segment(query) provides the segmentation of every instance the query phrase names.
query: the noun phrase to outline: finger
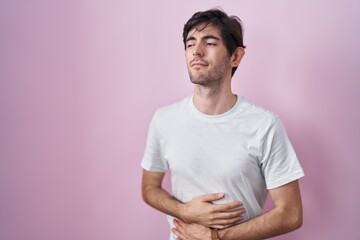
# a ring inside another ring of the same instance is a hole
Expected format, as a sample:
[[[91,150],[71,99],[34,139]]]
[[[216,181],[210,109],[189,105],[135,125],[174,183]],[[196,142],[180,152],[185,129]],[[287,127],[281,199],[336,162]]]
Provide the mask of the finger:
[[[219,212],[214,214],[214,220],[219,219],[231,219],[236,218],[243,215],[246,211],[246,210],[242,208],[240,209],[235,211],[227,212]]]
[[[174,219],[173,221],[174,225],[178,228],[183,228],[185,224],[186,223],[179,219]]]
[[[176,238],[176,240],[180,240],[183,239],[183,236],[181,232],[176,228],[173,228],[171,229]]]
[[[224,193],[215,193],[213,194],[208,194],[199,196],[198,199],[205,202],[209,202],[221,199],[224,197]]]
[[[178,233],[176,229],[174,228],[171,229],[171,230],[176,240],[181,239],[178,237]]]
[[[176,219],[174,219],[173,222],[176,229],[180,229],[182,226],[180,224],[180,220]]]
[[[209,226],[215,228],[219,228],[219,225],[222,229],[223,228],[234,225],[243,220],[244,219],[243,216],[239,216],[239,217],[231,219],[221,219],[212,221],[211,225]]]
[[[235,226],[236,226],[236,224],[232,224],[230,225],[215,225],[211,226],[211,228],[220,230],[228,228]]]
[[[209,227],[219,228],[220,225],[222,229],[223,228],[228,227],[236,224],[243,220],[244,218],[243,214],[245,213],[245,209],[240,209],[240,210],[232,212],[217,213],[214,217],[214,218],[211,222],[211,223]]]
[[[218,212],[230,211],[237,210],[238,210],[239,207],[243,205],[242,202],[238,201],[233,202],[224,204],[214,204],[214,210]]]
[[[229,225],[210,225],[210,228],[219,229],[219,230],[231,227],[235,225],[236,224],[233,224]]]
[[[214,218],[211,222],[211,225],[231,225],[235,224],[244,219],[244,217],[242,214],[245,212],[243,211],[239,211],[235,213],[220,213],[216,216]]]

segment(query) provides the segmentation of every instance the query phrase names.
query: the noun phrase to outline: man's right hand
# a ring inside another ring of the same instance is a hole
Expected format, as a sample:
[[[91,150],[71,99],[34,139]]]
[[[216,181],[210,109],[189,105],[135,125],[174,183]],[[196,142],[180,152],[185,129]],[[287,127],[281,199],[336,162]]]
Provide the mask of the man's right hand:
[[[224,197],[224,193],[217,193],[215,194],[209,194],[200,196],[195,198],[189,202],[183,205],[183,209],[182,220],[189,223],[195,223],[212,228],[220,229],[232,226],[237,222],[243,219],[242,214],[245,213],[245,209],[241,207],[242,203],[239,201],[223,204],[213,204],[212,201],[220,200]]]

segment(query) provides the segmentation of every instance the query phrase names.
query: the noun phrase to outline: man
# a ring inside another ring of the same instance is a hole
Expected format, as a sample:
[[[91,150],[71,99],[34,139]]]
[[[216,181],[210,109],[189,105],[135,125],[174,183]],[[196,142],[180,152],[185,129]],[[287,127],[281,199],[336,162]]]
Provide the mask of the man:
[[[145,153],[142,162],[143,171],[142,192],[144,201],[153,207],[167,214],[172,230],[170,239],[188,240],[233,239],[263,239],[286,233],[299,228],[302,224],[302,205],[298,181],[304,174],[279,117],[273,113],[250,103],[245,99],[234,94],[231,89],[231,79],[244,55],[244,50],[241,21],[236,17],[231,17],[216,8],[208,11],[195,13],[184,26],[183,38],[189,75],[194,87],[193,95],[174,104],[160,109],[156,112],[150,125]],[[169,169],[172,174],[172,195],[162,188],[162,182],[164,175]],[[269,192],[275,206],[270,211],[263,213],[262,209]]]

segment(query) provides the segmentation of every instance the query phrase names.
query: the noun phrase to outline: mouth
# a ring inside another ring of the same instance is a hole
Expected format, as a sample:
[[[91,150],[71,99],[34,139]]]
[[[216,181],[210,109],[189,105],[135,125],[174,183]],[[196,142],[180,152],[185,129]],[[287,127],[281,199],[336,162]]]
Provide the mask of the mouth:
[[[208,66],[208,63],[207,63],[203,61],[192,61],[190,65],[192,67],[204,67]]]

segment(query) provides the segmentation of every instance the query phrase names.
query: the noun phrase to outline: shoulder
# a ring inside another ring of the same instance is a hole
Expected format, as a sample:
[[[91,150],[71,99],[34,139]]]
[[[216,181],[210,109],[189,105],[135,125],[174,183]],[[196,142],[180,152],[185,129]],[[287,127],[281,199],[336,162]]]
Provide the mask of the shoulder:
[[[275,113],[261,106],[255,104],[251,102],[244,98],[242,98],[240,109],[241,116],[256,125],[260,125],[265,126],[265,125],[269,126],[271,125],[279,119],[279,116]]]
[[[162,107],[156,110],[153,117],[153,121],[168,121],[172,119],[177,119],[184,115],[185,112],[188,111],[189,107],[189,103],[192,97],[188,96],[176,102]]]

